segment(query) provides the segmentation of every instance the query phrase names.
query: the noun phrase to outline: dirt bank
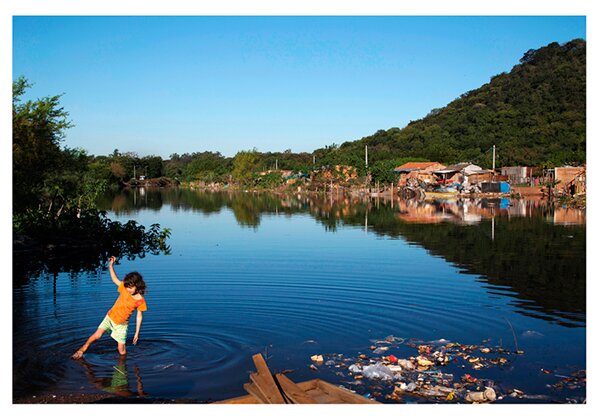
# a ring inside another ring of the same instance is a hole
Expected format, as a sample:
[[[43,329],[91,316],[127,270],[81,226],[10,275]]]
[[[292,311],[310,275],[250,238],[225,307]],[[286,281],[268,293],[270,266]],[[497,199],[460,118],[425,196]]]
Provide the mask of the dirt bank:
[[[17,398],[13,400],[13,404],[174,404],[178,403],[191,404],[199,404],[199,401],[188,399],[167,399],[148,396],[139,397],[139,396],[124,397],[103,393],[91,394],[93,393],[64,393],[54,394],[45,393],[41,394]]]

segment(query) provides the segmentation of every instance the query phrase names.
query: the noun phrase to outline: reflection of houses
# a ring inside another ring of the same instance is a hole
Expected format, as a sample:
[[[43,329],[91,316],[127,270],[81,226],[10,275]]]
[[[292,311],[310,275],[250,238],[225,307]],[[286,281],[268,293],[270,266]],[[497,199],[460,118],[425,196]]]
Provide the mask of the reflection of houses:
[[[400,200],[398,205],[399,211],[397,218],[405,222],[424,224],[431,224],[445,222],[445,221],[460,224],[475,224],[485,219],[490,219],[496,216],[508,215],[509,204],[507,198],[496,200],[467,200],[440,201],[432,202],[428,201]]]
[[[445,221],[445,217],[439,211],[435,205],[430,203],[424,202],[415,203],[412,201],[407,202],[400,199],[399,206],[400,213],[396,214],[399,219],[405,222],[421,224],[430,224],[439,223]]]
[[[553,220],[554,224],[561,225],[585,225],[586,219],[585,211],[583,210],[568,208],[556,207],[554,211]]]

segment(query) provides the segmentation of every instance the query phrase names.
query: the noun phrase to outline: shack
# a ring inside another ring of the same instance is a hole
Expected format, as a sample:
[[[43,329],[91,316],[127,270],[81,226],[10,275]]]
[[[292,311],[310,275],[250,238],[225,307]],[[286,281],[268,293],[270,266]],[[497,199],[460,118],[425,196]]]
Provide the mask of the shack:
[[[558,167],[554,168],[554,179],[556,182],[556,190],[568,193],[572,195],[579,193],[586,193],[586,167],[577,167],[565,166],[563,167]]]
[[[482,168],[476,165],[469,163],[460,163],[451,165],[443,169],[433,171],[433,173],[439,176],[441,183],[446,184],[460,184],[467,185],[469,176],[478,172],[482,171]]]
[[[393,172],[400,174],[398,185],[400,187],[406,186],[409,179],[415,179],[428,185],[436,183],[438,179],[434,173],[434,171],[444,169],[446,166],[438,162],[409,162],[395,168]]]
[[[540,169],[535,167],[521,166],[511,166],[507,167],[501,167],[501,174],[506,176],[512,185],[513,184],[532,183],[533,177],[541,175]]]
[[[508,182],[500,181],[496,181],[494,182],[481,182],[480,184],[482,192],[487,193],[506,193],[504,194],[510,193],[510,187]]]

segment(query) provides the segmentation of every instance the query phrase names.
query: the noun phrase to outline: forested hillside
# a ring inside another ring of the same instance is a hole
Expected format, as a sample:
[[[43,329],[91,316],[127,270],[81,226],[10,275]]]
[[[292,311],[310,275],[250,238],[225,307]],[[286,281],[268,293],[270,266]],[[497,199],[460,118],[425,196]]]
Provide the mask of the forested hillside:
[[[328,146],[315,152],[321,160],[336,163],[358,162],[364,159],[364,146],[369,145],[369,160],[374,163],[392,158],[417,157],[448,163],[470,161],[487,167],[491,166],[491,148],[495,143],[497,150],[497,165],[525,165],[550,166],[585,163],[586,89],[586,41],[577,39],[562,45],[552,43],[540,49],[527,51],[516,66],[508,73],[502,73],[491,78],[490,82],[477,89],[465,93],[445,107],[433,110],[423,119],[410,122],[406,127],[378,131],[374,134],[356,141],[344,143],[340,146]]]

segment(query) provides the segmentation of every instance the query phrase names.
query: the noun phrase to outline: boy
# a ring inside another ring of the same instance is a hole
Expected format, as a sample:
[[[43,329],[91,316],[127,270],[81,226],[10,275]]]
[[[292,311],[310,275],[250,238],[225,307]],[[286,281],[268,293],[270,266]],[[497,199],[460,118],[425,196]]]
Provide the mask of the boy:
[[[127,274],[123,281],[119,280],[114,270],[113,265],[116,260],[115,256],[111,256],[109,260],[109,270],[112,281],[117,285],[120,295],[115,303],[99,326],[96,332],[90,336],[83,346],[71,356],[75,359],[80,359],[91,344],[101,338],[104,333],[108,331],[113,339],[117,341],[119,354],[123,356],[127,353],[125,345],[126,341],[129,319],[134,310],[137,309],[136,324],[136,331],[133,340],[133,345],[137,344],[142,321],[142,313],[147,310],[146,302],[142,295],[145,293],[146,286],[141,275],[137,272],[132,272]]]

